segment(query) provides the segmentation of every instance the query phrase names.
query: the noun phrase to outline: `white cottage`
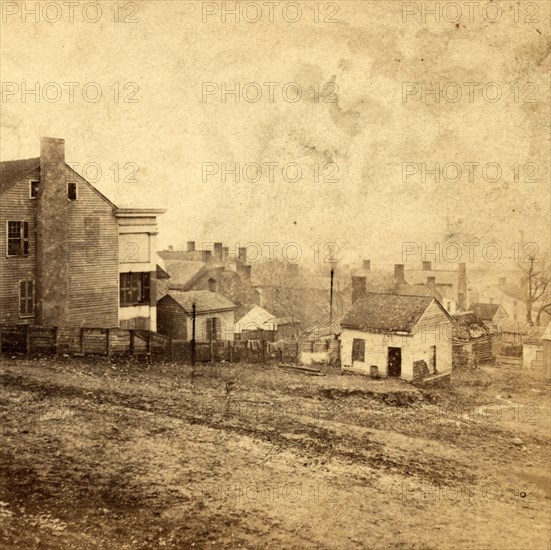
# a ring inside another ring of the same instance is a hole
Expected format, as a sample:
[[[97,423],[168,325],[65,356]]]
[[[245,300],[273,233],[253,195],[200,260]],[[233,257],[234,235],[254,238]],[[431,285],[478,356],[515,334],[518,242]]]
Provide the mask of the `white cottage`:
[[[452,373],[452,331],[453,321],[447,312],[435,298],[428,296],[419,296],[366,293],[357,300],[342,321],[341,346],[341,363],[343,369],[375,376],[402,378],[411,381],[438,374]]]

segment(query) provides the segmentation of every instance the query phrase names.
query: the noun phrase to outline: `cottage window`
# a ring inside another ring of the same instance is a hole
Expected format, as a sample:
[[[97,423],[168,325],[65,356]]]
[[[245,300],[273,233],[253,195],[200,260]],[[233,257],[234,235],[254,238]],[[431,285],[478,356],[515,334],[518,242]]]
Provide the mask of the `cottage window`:
[[[33,199],[37,198],[38,194],[38,191],[39,181],[31,181],[30,184],[29,192],[29,196],[32,200]]]
[[[149,272],[133,272],[129,273],[120,273],[120,306],[130,306],[144,304],[148,304],[150,300],[150,276]]]
[[[206,318],[206,328],[207,338],[209,341],[214,340],[220,340],[222,331],[221,330],[221,319],[217,317]]]
[[[352,348],[352,361],[356,361],[365,362],[365,339],[353,339]]]
[[[34,314],[34,285],[32,280],[28,280],[26,281],[20,281],[19,286],[19,312],[21,317],[32,317]]]
[[[24,256],[29,254],[29,233],[28,222],[16,221],[7,221],[7,256]]]
[[[73,201],[77,200],[77,183],[73,182],[68,182],[67,187],[67,195],[69,200]]]

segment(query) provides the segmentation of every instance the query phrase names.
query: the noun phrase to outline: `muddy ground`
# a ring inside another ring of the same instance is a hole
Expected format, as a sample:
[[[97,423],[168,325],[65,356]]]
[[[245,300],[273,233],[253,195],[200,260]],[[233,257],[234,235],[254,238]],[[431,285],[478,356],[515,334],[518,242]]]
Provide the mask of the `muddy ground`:
[[[31,359],[5,357],[0,360],[0,410],[2,433],[0,452],[0,547],[23,549],[43,548],[106,549],[195,548],[448,549],[551,550],[550,387],[534,374],[486,366],[477,371],[455,375],[451,387],[420,388],[398,381],[372,381],[362,377],[332,373],[319,378],[256,365],[151,365],[68,358]]]

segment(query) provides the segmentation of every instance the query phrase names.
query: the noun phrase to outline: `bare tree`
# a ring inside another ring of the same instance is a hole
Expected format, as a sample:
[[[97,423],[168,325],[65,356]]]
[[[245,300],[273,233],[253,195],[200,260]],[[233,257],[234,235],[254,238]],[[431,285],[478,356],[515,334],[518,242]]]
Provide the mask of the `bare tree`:
[[[524,278],[526,313],[526,319],[530,326],[534,324],[532,315],[535,307],[537,309],[536,324],[540,324],[542,314],[545,312],[551,315],[550,288],[550,274],[548,258],[538,257],[537,253],[529,255],[526,259],[527,267],[523,268]]]

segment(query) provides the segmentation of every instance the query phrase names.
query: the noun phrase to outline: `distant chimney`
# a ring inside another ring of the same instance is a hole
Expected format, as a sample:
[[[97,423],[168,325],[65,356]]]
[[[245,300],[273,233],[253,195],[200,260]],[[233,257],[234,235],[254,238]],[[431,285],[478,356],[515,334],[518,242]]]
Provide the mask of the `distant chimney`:
[[[173,251],[174,249],[173,245],[169,245],[168,248],[169,251]]]
[[[251,279],[252,267],[243,263],[237,263],[236,266],[237,272],[240,276],[241,277],[246,280],[250,280]]]
[[[430,276],[428,277],[427,278],[427,284],[426,286],[432,289],[434,289],[436,285],[436,277],[434,276]]]
[[[222,260],[225,262],[227,262],[229,258],[229,247],[223,247],[222,250]]]
[[[366,293],[366,277],[353,276],[352,279],[352,303],[355,303],[359,297]]]
[[[190,252],[194,252],[195,250],[195,241],[187,241],[187,251]]]
[[[216,292],[217,290],[217,281],[215,278],[211,277],[208,280],[208,290],[211,292]]]
[[[245,247],[239,247],[238,250],[238,254],[237,261],[242,262],[240,263],[245,263],[247,259],[247,248]]]
[[[70,240],[69,225],[69,205],[65,161],[65,144],[63,139],[49,138],[42,138],[40,144],[40,193],[37,201],[36,224],[37,246],[36,264],[37,274],[36,282],[37,310],[37,324],[52,326],[69,324],[69,244]]]
[[[370,260],[363,260],[363,269],[369,271],[370,269]]]
[[[430,271],[432,269],[431,262],[429,261],[423,261],[422,264],[422,269]]]
[[[221,242],[215,242],[214,245],[213,258],[217,261],[222,261],[223,247]]]
[[[468,299],[467,292],[468,292],[467,285],[467,278],[466,263],[463,262],[458,264],[458,269],[459,273],[458,280],[458,311],[466,311]]]
[[[202,250],[202,261],[206,263],[208,263],[212,258],[212,251],[208,250]]]
[[[395,264],[394,269],[394,283],[397,284],[403,284],[405,283],[404,264]]]
[[[499,280],[499,286],[502,287],[506,286],[506,277],[500,277]]]

